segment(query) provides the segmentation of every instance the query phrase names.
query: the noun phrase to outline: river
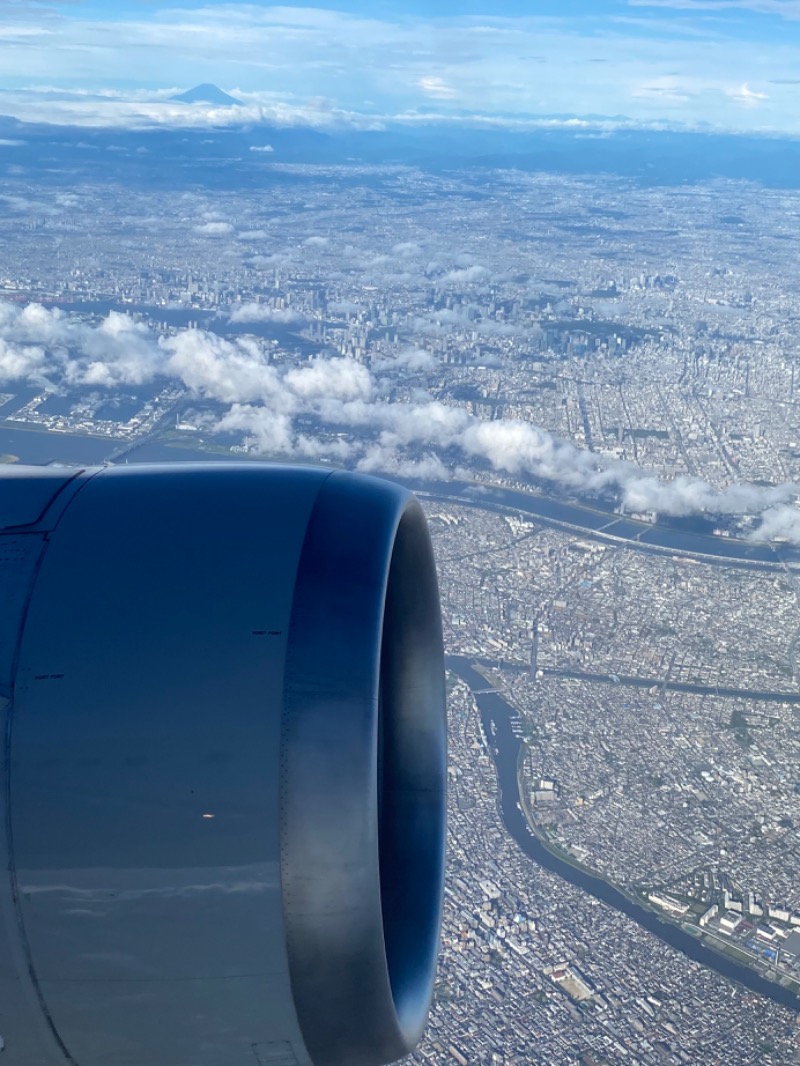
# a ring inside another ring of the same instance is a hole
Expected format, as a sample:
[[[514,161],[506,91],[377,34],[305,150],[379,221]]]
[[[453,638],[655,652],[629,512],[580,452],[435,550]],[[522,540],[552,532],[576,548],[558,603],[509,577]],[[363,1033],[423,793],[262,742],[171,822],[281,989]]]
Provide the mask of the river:
[[[653,523],[642,522],[587,504],[500,486],[459,481],[435,481],[403,479],[404,483],[422,496],[490,511],[524,513],[544,524],[571,530],[586,538],[608,543],[627,542],[629,547],[650,553],[682,555],[704,561],[748,569],[781,568],[784,562],[800,563],[800,549],[790,545],[754,542],[738,538],[692,532]]]
[[[786,563],[800,563],[800,549],[792,546],[753,542],[737,538],[707,535],[639,521],[587,504],[485,483],[394,478],[424,497],[495,512],[527,514],[542,524],[564,529],[601,542],[623,544],[636,550],[660,555],[669,554],[742,569],[782,569]],[[118,440],[64,433],[51,433],[34,426],[20,428],[8,422],[0,426],[0,454],[16,455],[22,463],[45,464],[55,461],[63,463],[101,463],[125,443]],[[202,461],[244,458],[240,455],[211,454],[193,446],[188,438],[184,448],[163,443],[156,438],[125,445],[125,461]]]
[[[101,464],[118,442],[110,438],[48,431],[24,425],[18,429],[6,424],[0,427],[0,455],[12,455],[23,464],[46,465],[53,463],[68,465],[86,465]]]
[[[447,666],[470,686],[480,711],[484,731],[497,769],[500,811],[508,833],[526,855],[539,865],[598,900],[622,913],[667,944],[707,968],[800,1014],[800,998],[788,989],[763,977],[754,970],[709,948],[699,939],[676,925],[662,921],[653,911],[636,903],[608,882],[577,867],[553,854],[532,833],[520,806],[517,767],[522,742],[513,732],[512,723],[519,715],[498,691],[491,690],[490,683],[473,667],[471,658],[460,656],[447,656]]]

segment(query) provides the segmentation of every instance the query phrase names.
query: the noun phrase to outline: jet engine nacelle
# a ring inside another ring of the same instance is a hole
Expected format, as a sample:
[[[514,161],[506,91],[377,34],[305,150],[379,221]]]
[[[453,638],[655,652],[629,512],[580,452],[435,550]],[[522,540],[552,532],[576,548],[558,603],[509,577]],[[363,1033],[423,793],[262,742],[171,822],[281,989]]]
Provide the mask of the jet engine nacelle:
[[[422,509],[410,493],[388,482],[341,472],[256,464],[201,464],[86,470],[0,467],[0,733],[4,746],[0,790],[0,937],[0,1033],[8,1066],[373,1066],[399,1058],[414,1047],[426,1022],[437,954],[443,872],[446,741],[441,627],[433,556]]]

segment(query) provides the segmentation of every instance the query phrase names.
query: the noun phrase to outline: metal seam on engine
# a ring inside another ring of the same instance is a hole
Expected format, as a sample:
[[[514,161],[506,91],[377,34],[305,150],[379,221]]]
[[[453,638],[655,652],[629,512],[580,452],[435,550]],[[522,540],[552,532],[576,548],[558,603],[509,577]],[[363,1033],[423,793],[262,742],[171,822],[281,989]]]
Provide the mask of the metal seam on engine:
[[[35,564],[23,610],[21,614],[12,668],[12,697],[5,711],[4,751],[3,756],[4,825],[8,863],[8,873],[12,900],[19,938],[18,942],[24,956],[28,976],[49,1032],[66,1060],[72,1066],[79,1066],[67,1047],[59,1032],[48,1006],[37,975],[22,913],[15,856],[13,826],[11,810],[11,749],[13,734],[14,691],[16,684],[16,677],[23,636],[33,594],[48,544],[48,537],[43,535],[42,547]]]

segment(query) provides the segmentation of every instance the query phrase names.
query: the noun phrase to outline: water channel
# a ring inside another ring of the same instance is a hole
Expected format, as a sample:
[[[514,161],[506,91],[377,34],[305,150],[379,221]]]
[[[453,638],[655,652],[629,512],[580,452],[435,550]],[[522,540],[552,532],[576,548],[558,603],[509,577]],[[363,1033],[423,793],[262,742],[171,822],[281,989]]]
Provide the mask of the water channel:
[[[497,769],[500,810],[507,831],[523,852],[537,864],[598,900],[622,913],[667,944],[705,967],[800,1014],[800,998],[788,989],[764,977],[752,969],[708,947],[698,938],[675,924],[664,922],[651,910],[638,904],[605,880],[589,873],[552,853],[531,831],[521,808],[517,775],[518,759],[522,742],[513,732],[512,723],[519,715],[474,667],[469,657],[448,656],[447,667],[468,684],[476,700],[481,716],[485,736]]]
[[[526,514],[544,524],[571,530],[586,538],[609,542],[628,542],[629,547],[649,553],[686,555],[710,563],[748,569],[781,568],[783,563],[800,562],[800,550],[792,545],[760,542],[734,537],[706,534],[677,529],[662,524],[639,521],[589,504],[501,486],[458,481],[425,481],[418,479],[401,479],[409,488],[431,499],[457,503],[479,509],[504,513]]]

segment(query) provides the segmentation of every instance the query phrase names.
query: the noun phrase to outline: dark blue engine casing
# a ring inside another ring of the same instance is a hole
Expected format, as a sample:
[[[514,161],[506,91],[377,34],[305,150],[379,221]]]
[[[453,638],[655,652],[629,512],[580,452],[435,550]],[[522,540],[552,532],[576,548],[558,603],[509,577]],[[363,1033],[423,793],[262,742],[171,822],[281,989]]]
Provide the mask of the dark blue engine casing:
[[[124,467],[94,470],[0,467],[0,713],[3,741],[0,906],[0,1033],[8,1066],[377,1066],[410,1052],[427,1019],[437,954],[443,877],[446,749],[442,640],[434,561],[424,516],[412,494],[388,482],[341,472],[246,463]]]

